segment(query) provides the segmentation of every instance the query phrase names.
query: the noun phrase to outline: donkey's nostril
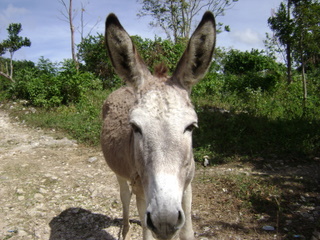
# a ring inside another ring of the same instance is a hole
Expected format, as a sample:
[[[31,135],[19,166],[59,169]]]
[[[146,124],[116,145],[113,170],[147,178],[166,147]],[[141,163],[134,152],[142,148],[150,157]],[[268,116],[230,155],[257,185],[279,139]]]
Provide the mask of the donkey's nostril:
[[[146,220],[147,226],[151,231],[155,232],[156,228],[153,223],[152,219],[151,218],[151,213],[149,212],[147,212],[147,219]]]
[[[175,228],[178,229],[179,229],[184,225],[185,219],[184,213],[182,211],[178,211],[178,217],[177,224]]]

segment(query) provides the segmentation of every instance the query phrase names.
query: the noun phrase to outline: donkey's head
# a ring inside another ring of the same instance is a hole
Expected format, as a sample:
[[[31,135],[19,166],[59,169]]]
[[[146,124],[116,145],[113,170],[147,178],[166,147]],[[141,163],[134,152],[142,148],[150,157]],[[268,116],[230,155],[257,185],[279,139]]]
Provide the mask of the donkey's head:
[[[152,75],[138,53],[129,36],[113,13],[108,16],[106,24],[106,45],[113,65],[117,74],[131,86],[135,92],[136,102],[129,114],[129,123],[132,127],[135,163],[142,184],[147,206],[145,218],[145,223],[158,239],[171,239],[184,224],[185,218],[182,202],[184,191],[191,181],[194,173],[194,165],[192,147],[192,129],[197,126],[197,117],[189,96],[193,85],[197,83],[204,75],[210,65],[215,44],[215,21],[212,13],[206,12],[199,25],[192,36],[184,53],[171,77],[167,77],[163,72],[159,71]]]

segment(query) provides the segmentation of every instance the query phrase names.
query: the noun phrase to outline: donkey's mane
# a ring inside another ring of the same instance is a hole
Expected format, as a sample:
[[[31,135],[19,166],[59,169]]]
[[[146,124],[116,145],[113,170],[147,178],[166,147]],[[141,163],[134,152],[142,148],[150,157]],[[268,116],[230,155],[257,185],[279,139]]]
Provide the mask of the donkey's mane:
[[[154,76],[158,77],[159,78],[163,78],[168,76],[168,69],[166,65],[162,62],[163,63],[157,64],[154,68]]]

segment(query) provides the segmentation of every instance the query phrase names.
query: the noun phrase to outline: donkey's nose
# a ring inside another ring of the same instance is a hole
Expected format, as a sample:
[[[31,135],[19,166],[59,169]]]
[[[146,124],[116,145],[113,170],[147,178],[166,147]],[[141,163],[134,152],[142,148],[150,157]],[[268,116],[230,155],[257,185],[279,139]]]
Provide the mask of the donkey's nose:
[[[148,228],[155,234],[158,239],[172,239],[175,235],[179,229],[181,229],[184,224],[185,220],[185,217],[183,211],[177,211],[173,213],[168,213],[152,214],[149,210],[146,214],[146,223]]]

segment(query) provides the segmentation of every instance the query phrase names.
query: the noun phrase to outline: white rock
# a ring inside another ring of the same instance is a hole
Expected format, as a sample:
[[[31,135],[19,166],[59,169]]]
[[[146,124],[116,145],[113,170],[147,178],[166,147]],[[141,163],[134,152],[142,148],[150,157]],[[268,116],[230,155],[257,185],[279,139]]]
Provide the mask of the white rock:
[[[38,193],[37,192],[34,196],[35,199],[39,201],[44,199],[44,196],[42,194]]]
[[[43,188],[40,188],[39,191],[39,193],[46,194],[47,192],[48,191]]]
[[[23,230],[19,230],[18,232],[18,236],[22,236],[20,237],[24,236],[27,236],[28,235],[27,232],[26,232]]]
[[[18,194],[24,194],[25,193],[23,189],[17,189],[16,192]]]
[[[276,229],[272,226],[270,226],[266,225],[268,226],[263,226],[263,228],[262,229],[266,231],[273,231]]]
[[[92,163],[98,160],[97,157],[90,157],[88,160],[89,163]]]
[[[26,198],[23,196],[18,196],[18,200],[20,201],[22,201]]]

